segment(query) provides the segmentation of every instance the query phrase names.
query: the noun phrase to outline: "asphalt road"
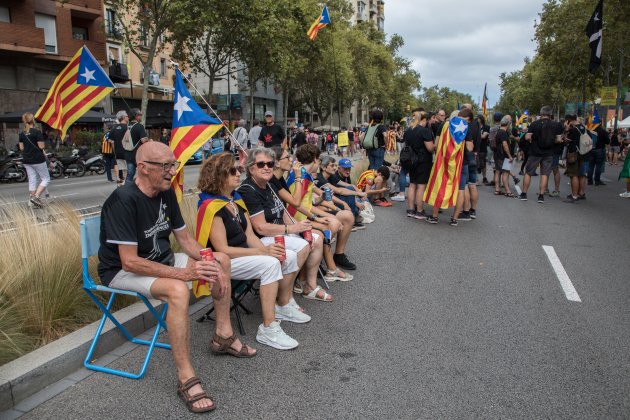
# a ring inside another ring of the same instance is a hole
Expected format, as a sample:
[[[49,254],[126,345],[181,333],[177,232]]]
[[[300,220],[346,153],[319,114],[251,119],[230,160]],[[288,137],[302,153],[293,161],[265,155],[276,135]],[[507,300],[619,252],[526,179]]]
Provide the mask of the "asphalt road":
[[[612,181],[607,187],[589,188],[586,201],[570,205],[549,197],[544,205],[493,196],[490,188],[482,187],[477,220],[450,227],[446,211],[437,226],[404,217],[404,205],[376,209],[377,219],[367,230],[353,234],[348,254],[359,266],[351,283],[332,283],[333,304],[298,300],[314,318],[306,325],[283,323],[284,329],[301,343],[295,351],[282,352],[257,344],[254,339],[261,312],[255,297],[248,301],[255,314],[245,317],[247,332],[244,340],[260,349],[254,360],[213,356],[207,349],[212,323],[192,323],[192,355],[195,368],[219,406],[212,418],[318,419],[323,418],[581,418],[630,418],[630,288],[628,271],[630,200],[618,198],[624,184]],[[101,374],[94,375],[26,414],[24,418],[200,418],[188,413],[177,396],[174,364],[168,351],[156,350],[145,378],[137,381]],[[553,246],[582,302],[569,302],[541,246]],[[138,367],[144,351],[136,349],[114,363],[116,367]],[[607,178],[616,180],[616,172],[607,167]],[[565,196],[569,189],[564,177],[561,189]]]

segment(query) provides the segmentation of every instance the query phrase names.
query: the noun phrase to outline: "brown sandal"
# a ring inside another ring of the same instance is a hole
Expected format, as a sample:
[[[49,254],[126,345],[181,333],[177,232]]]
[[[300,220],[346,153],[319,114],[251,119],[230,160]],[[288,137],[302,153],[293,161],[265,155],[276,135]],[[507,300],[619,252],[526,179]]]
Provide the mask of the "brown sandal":
[[[194,376],[183,383],[179,382],[177,392],[179,397],[183,400],[187,407],[190,412],[197,413],[202,413],[211,411],[217,408],[212,399],[204,390],[200,393],[193,395],[189,395],[189,390],[196,385],[201,384],[200,378]],[[202,408],[194,407],[194,403],[204,399],[208,399],[212,402],[211,406]]]
[[[254,349],[243,343],[240,351],[236,351],[235,349],[231,347],[234,342],[237,338],[235,334],[230,337],[226,338],[220,337],[215,333],[213,338],[209,345],[212,352],[216,354],[228,354],[238,358],[251,358],[257,355],[257,353],[251,353]]]

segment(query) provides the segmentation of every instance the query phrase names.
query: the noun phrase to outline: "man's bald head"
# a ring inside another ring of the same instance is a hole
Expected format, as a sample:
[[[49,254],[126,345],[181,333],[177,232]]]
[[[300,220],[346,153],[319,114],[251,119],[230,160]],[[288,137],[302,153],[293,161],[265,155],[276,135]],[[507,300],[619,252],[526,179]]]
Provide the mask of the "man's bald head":
[[[174,156],[172,152],[167,145],[160,142],[150,141],[140,146],[137,152],[136,159],[137,162],[148,161],[162,161],[173,160]]]

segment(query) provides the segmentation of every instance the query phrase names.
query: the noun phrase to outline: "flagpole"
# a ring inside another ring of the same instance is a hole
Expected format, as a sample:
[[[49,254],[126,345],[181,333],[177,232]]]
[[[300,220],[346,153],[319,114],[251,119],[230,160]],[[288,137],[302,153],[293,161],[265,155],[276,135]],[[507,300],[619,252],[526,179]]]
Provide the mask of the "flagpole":
[[[622,75],[623,71],[624,51],[623,46],[620,52],[619,67],[618,76],[617,93],[617,97],[615,107],[615,115],[613,129],[613,133],[615,133],[618,127],[619,113],[622,102],[621,95],[623,78]]]
[[[338,130],[341,130],[341,113],[340,115],[341,105],[339,96],[338,83],[337,74],[336,61],[336,57],[334,44],[333,25],[332,20],[330,21],[331,33],[331,43],[333,59],[333,67],[335,86],[335,92],[336,100],[338,108],[337,112],[338,116],[338,124],[339,122]],[[331,122],[333,117],[331,116]]]

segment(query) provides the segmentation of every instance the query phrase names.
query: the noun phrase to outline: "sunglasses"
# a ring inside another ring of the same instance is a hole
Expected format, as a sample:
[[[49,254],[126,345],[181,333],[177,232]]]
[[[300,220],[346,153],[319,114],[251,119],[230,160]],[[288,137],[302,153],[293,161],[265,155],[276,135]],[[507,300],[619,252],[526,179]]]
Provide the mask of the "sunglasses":
[[[229,175],[234,176],[243,172],[243,168],[239,166],[237,167],[231,167],[228,171]]]
[[[275,166],[275,161],[268,161],[266,162],[255,162],[252,166],[256,165],[255,166],[260,169],[264,168],[265,166],[270,169],[273,169]]]
[[[167,172],[173,169],[177,170],[179,167],[181,163],[179,161],[169,162],[162,162],[148,161],[144,161],[141,163],[146,163],[158,166],[161,166],[164,172]]]

